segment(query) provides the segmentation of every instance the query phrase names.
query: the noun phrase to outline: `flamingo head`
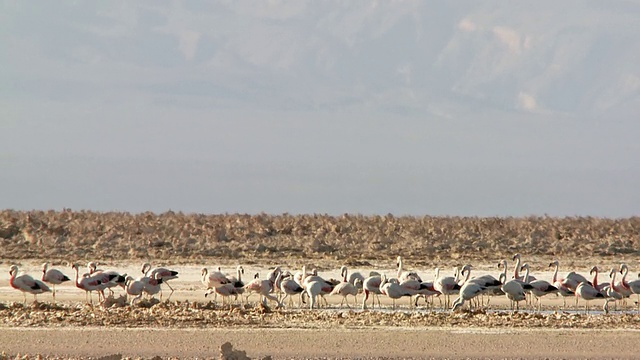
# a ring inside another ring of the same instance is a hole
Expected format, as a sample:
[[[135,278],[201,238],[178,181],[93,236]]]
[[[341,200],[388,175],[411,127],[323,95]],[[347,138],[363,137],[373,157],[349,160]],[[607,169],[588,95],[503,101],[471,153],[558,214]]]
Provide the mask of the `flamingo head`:
[[[625,270],[629,270],[628,269],[627,265],[623,263],[623,264],[620,265],[619,272],[622,274]]]
[[[512,261],[513,259],[513,261],[517,261],[516,260],[521,258],[521,255],[518,253],[516,253],[513,257]]]
[[[614,277],[612,276],[616,273],[616,269],[614,268],[612,268],[609,274],[610,279],[612,277]]]
[[[254,275],[254,279],[258,279],[259,278],[259,274],[257,271]]]
[[[244,269],[240,264],[237,268],[237,270],[241,272],[241,274],[244,274]]]
[[[201,276],[206,276],[208,273],[208,269],[204,267],[201,270]]]
[[[524,271],[528,269],[529,269],[529,267],[528,263],[524,263],[520,268],[520,271]]]
[[[150,269],[151,265],[148,263],[144,263],[141,270],[144,275],[147,271],[149,267]]]
[[[466,265],[464,265],[461,270],[461,275],[465,276],[465,272],[468,272],[473,268],[472,265],[468,264]]]
[[[593,266],[590,271],[589,273],[591,276],[594,272],[597,273],[599,271],[597,267],[598,266]]]
[[[347,270],[346,266],[341,266],[340,271],[341,278],[342,277],[346,276],[344,275]]]
[[[9,272],[10,276],[13,276],[15,272],[16,274],[18,270],[18,266],[14,265],[12,265]]]

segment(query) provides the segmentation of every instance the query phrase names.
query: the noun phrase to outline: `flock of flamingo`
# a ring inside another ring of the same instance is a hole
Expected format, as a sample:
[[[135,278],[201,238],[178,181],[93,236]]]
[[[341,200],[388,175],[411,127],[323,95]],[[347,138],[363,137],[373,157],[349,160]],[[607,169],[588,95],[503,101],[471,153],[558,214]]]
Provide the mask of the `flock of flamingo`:
[[[278,266],[268,272],[266,279],[260,279],[257,273],[251,281],[245,283],[242,279],[244,272],[242,265],[237,267],[235,276],[226,275],[219,269],[210,272],[206,267],[201,270],[201,281],[206,289],[205,296],[221,296],[223,305],[232,306],[232,301],[248,302],[253,293],[259,295],[264,305],[270,300],[282,308],[288,298],[287,306],[294,307],[293,298],[298,297],[298,307],[302,307],[308,300],[310,309],[328,305],[325,295],[335,295],[343,297],[340,306],[351,307],[346,297],[353,296],[356,308],[358,294],[365,293],[360,307],[366,310],[371,297],[371,307],[381,307],[380,295],[391,299],[395,310],[396,300],[405,297],[409,299],[409,308],[416,307],[419,299],[424,299],[428,306],[435,308],[434,298],[438,298],[443,309],[457,310],[467,303],[470,308],[488,305],[492,296],[506,296],[511,304],[511,310],[519,310],[520,302],[529,300],[540,311],[543,297],[552,294],[563,297],[563,308],[566,307],[566,297],[574,298],[576,310],[579,298],[585,301],[585,311],[589,311],[589,302],[596,299],[604,299],[603,310],[608,313],[610,303],[625,302],[633,294],[638,296],[638,309],[640,313],[640,280],[627,281],[628,267],[625,263],[609,271],[610,282],[602,283],[598,282],[599,268],[593,267],[590,272],[593,277],[591,281],[574,271],[569,272],[562,278],[558,277],[559,264],[556,260],[548,265],[555,268],[551,282],[537,279],[531,274],[529,264],[521,264],[521,254],[516,254],[512,260],[516,262],[513,276],[507,273],[507,261],[503,260],[497,266],[503,270],[498,278],[488,274],[471,277],[472,265],[466,265],[454,271],[454,276],[443,276],[437,267],[433,281],[423,281],[417,272],[404,270],[402,258],[397,258],[397,277],[392,277],[373,271],[366,277],[358,272],[349,273],[346,267],[341,267],[341,280],[322,278],[315,269],[309,273],[304,265],[301,270],[293,273]],[[98,292],[99,301],[106,301],[105,290],[109,290],[113,296],[113,288],[122,287],[133,306],[144,296],[153,297],[158,294],[162,297],[162,284],[166,285],[171,291],[168,300],[175,291],[168,282],[179,277],[177,271],[161,267],[153,268],[148,262],[142,265],[142,276],[137,278],[111,270],[99,269],[97,262],[88,262],[86,273],[80,275],[80,266],[74,263],[71,267],[75,272],[75,287],[85,291],[87,302],[94,302],[91,293]],[[10,266],[10,286],[24,293],[25,304],[27,293],[33,294],[36,302],[38,294],[50,292],[55,302],[55,286],[72,280],[57,269],[49,268],[49,263],[44,263],[40,279],[19,273],[18,265]]]

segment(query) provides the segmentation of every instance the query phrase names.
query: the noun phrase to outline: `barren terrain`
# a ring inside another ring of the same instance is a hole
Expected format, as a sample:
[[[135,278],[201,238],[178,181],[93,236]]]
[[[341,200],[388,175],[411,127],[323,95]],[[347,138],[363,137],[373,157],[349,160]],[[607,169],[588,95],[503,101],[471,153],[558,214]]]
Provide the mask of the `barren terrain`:
[[[251,357],[298,358],[635,358],[632,347],[623,346],[640,341],[640,316],[635,313],[634,295],[623,308],[604,315],[601,301],[593,301],[591,314],[585,315],[582,300],[578,311],[563,307],[561,298],[545,297],[542,312],[537,313],[528,306],[524,311],[511,313],[505,298],[493,298],[489,306],[480,310],[455,313],[440,310],[439,298],[433,310],[421,301],[417,309],[410,309],[406,299],[399,300],[397,309],[392,309],[390,299],[383,300],[383,309],[363,311],[350,298],[352,309],[338,306],[340,297],[329,297],[329,307],[318,310],[256,306],[257,296],[246,305],[235,304],[231,310],[205,298],[200,278],[200,267],[218,268],[232,275],[236,265],[243,264],[247,280],[255,273],[264,274],[276,264],[296,272],[303,265],[320,270],[322,276],[339,278],[338,266],[347,264],[352,271],[368,272],[374,270],[394,275],[395,257],[402,254],[408,267],[431,280],[435,266],[452,272],[453,267],[471,263],[475,274],[498,274],[497,262],[520,252],[538,278],[551,279],[548,264],[553,259],[560,260],[563,274],[571,269],[586,274],[593,264],[608,270],[626,261],[636,277],[640,219],[556,218],[436,218],[303,215],[214,215],[98,213],[86,212],[18,212],[7,210],[0,213],[0,267],[5,269],[17,263],[23,271],[37,277],[43,261],[48,261],[72,277],[68,262],[100,261],[105,266],[139,277],[142,261],[167,266],[180,272],[180,278],[171,281],[176,291],[167,303],[165,287],[163,302],[145,301],[133,308],[126,304],[119,289],[106,306],[84,304],[84,292],[67,283],[57,287],[57,303],[53,303],[50,294],[39,295],[39,304],[33,304],[30,294],[26,306],[21,293],[8,286],[9,275],[0,276],[0,350],[11,356],[19,354],[83,358],[120,354],[126,357],[152,357],[205,358],[218,357],[220,345],[228,341]]]

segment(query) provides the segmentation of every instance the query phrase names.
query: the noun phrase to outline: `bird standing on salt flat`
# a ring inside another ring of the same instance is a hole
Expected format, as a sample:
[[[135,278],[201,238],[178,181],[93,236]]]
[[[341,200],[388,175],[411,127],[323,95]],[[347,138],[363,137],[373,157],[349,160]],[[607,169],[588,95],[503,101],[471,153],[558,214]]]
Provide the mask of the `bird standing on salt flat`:
[[[486,289],[480,285],[476,283],[472,282],[467,282],[460,288],[459,295],[454,301],[452,306],[451,311],[454,312],[463,305],[465,301],[472,300],[477,296],[483,293]]]
[[[343,298],[341,302],[340,307],[345,301],[348,308],[350,308],[347,300],[347,296],[350,295],[354,296],[354,306],[357,306],[357,298],[358,290],[356,286],[348,281],[348,276],[347,278],[348,271],[346,266],[341,266],[341,276],[343,277],[343,281],[335,286],[329,295],[341,295]]]
[[[514,311],[514,301],[515,303],[515,310],[519,310],[519,302],[525,300],[526,297],[522,283],[514,279],[506,281],[506,277],[503,273],[500,276],[500,281],[503,282],[501,289],[505,294],[507,298],[511,301],[511,310]]]
[[[58,269],[48,269],[49,262],[43,263],[43,271],[42,269],[43,274],[41,280],[52,285],[52,296],[55,303],[56,290],[55,286],[71,280]]]
[[[585,312],[588,313],[589,311],[589,301],[599,298],[604,298],[604,295],[597,290],[591,285],[585,282],[581,282],[576,289],[576,298],[580,297],[585,300]]]
[[[130,306],[134,306],[136,302],[140,300],[143,294],[145,283],[139,279],[135,279],[131,276],[127,276],[125,282],[125,288],[127,295],[135,296],[130,302]]]
[[[548,295],[548,294],[557,293],[558,289],[550,283],[544,280],[536,280],[530,281],[530,276],[529,274],[530,270],[529,265],[526,263],[521,266],[521,271],[525,271],[524,279],[524,283],[531,286],[530,292],[534,295],[537,301],[537,308],[539,312],[541,309],[541,297]]]
[[[12,265],[9,272],[10,276],[10,286],[22,292],[24,296],[24,302],[26,305],[26,293],[28,292],[34,295],[34,303],[38,302],[37,301],[37,295],[46,292],[51,291],[49,287],[43,282],[39,280],[33,278],[27,274],[23,274],[18,276],[19,269],[17,265]]]
[[[379,275],[372,275],[364,280],[363,285],[363,289],[364,295],[362,305],[362,310],[367,309],[367,305],[366,303],[370,294],[372,295],[372,308],[376,307],[375,306],[375,301],[377,297],[378,302],[378,306],[381,307],[381,303],[379,297],[380,294],[382,294],[380,290],[380,285],[382,281],[382,277]]]
[[[433,284],[434,289],[440,293],[445,296],[445,308],[449,308],[450,304],[450,296],[453,295],[458,294],[461,288],[461,287],[456,281],[454,277],[440,277],[440,269],[436,267],[436,277]]]
[[[174,290],[168,282],[168,281],[173,279],[177,279],[179,272],[162,267],[152,268],[150,263],[144,263],[142,267],[142,272],[145,276],[149,276],[151,278],[156,278],[156,274],[159,274],[161,279],[162,279],[162,283],[166,284],[171,290],[171,292],[167,300],[168,301],[174,292]],[[161,290],[160,293],[160,299],[162,300],[163,295]]]

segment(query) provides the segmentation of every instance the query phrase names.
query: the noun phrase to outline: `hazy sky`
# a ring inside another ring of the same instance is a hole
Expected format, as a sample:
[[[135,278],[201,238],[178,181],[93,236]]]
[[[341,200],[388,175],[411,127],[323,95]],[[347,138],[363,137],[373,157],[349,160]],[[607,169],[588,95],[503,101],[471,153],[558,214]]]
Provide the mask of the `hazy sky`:
[[[0,1],[0,208],[142,211],[312,213],[511,216],[534,215],[585,215],[618,217],[640,214],[640,1],[278,1]]]

